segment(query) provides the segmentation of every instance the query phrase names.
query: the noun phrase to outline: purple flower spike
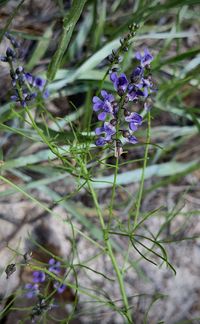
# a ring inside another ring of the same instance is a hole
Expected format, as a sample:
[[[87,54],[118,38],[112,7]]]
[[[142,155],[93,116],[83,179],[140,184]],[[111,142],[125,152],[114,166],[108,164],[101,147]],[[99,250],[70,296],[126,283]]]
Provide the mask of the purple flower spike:
[[[62,284],[58,283],[60,282],[55,282],[54,284],[54,288],[56,288],[58,293],[61,294],[63,293],[66,288],[66,285]]]
[[[114,72],[110,74],[110,79],[113,83],[114,87],[118,92],[118,93],[123,94],[126,90],[128,85],[128,81],[126,75],[124,73],[120,74],[119,78],[117,75],[118,74]]]
[[[45,273],[41,271],[34,271],[33,274],[33,282],[36,283],[41,283],[45,281]]]
[[[141,64],[142,67],[144,67],[148,65],[152,62],[153,58],[153,56],[152,56],[147,48],[145,48],[144,53],[144,55],[143,55],[139,52],[137,52],[135,56],[137,60],[139,60]]]
[[[38,284],[33,284],[29,283],[25,285],[25,289],[29,292],[26,293],[26,297],[30,299],[33,298],[33,297],[38,295],[39,291]]]
[[[138,114],[134,112],[129,115],[130,116],[125,117],[125,119],[128,123],[129,121],[129,127],[132,131],[136,131],[138,127],[138,126],[142,124],[142,116],[141,116]]]
[[[49,266],[49,271],[55,273],[56,275],[60,273],[61,269],[60,268],[60,262],[55,260],[56,259],[51,258],[48,263],[49,263],[50,267]]]

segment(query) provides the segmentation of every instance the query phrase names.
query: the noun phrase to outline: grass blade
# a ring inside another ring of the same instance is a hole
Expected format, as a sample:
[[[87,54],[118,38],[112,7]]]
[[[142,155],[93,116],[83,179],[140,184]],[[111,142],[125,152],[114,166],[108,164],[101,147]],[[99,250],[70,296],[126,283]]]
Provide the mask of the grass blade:
[[[57,51],[55,53],[49,65],[47,73],[47,78],[50,83],[54,78],[57,71],[59,67],[64,54],[68,46],[71,39],[72,34],[76,24],[82,12],[84,6],[86,2],[86,0],[74,0],[70,12],[65,17],[63,23],[63,30]]]

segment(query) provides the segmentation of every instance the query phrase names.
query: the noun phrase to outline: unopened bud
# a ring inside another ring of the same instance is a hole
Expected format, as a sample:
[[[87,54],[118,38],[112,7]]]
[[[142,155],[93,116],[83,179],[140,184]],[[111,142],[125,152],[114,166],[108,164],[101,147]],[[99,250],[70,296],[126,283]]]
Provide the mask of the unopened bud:
[[[125,109],[124,111],[124,115],[125,117],[130,116],[131,112],[129,110]]]
[[[118,94],[121,98],[124,94],[124,90],[121,88],[119,88],[118,90]]]
[[[128,138],[130,135],[129,131],[125,130],[122,132],[123,137]]]
[[[116,126],[117,122],[117,120],[116,119],[112,119],[111,121],[110,119],[110,124],[114,126]]]
[[[6,51],[6,56],[9,58],[14,58],[15,57],[15,53],[9,46]]]

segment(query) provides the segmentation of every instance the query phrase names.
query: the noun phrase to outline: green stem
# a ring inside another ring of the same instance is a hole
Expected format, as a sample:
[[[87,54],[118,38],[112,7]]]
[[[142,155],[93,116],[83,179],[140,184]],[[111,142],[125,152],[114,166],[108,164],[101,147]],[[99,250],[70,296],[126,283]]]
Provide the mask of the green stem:
[[[115,172],[114,175],[112,190],[111,200],[109,208],[109,212],[110,218],[112,215],[112,211],[114,202],[116,187],[116,183],[119,166],[119,156],[116,156]],[[116,148],[117,146],[117,140],[121,139],[120,138],[120,123],[121,119],[122,109],[124,105],[126,94],[126,93],[120,98],[119,105],[119,109],[116,117],[117,121],[116,130]],[[110,220],[109,221],[110,223]]]
[[[134,227],[133,231],[136,228],[138,220],[138,218],[140,210],[142,198],[144,187],[145,172],[147,164],[149,147],[150,141],[150,134],[151,120],[151,116],[149,111],[147,115],[148,121],[147,133],[146,140],[146,145],[145,150],[143,167],[142,172],[140,185],[139,192],[137,197],[136,210],[134,221]]]
[[[37,125],[28,108],[26,107],[25,106],[25,110],[28,115],[33,127],[44,142],[49,147],[52,152],[53,153],[61,160],[64,165],[65,165],[65,160],[61,154],[59,154],[59,153],[51,144],[48,140],[43,132]]]
[[[119,166],[119,159],[117,156],[116,160],[115,171],[114,176],[112,189],[111,200],[109,208],[109,218],[108,229],[111,221],[111,217],[113,214],[113,208],[115,196],[116,187],[117,181],[116,183],[117,179],[118,172]]]
[[[128,321],[129,324],[133,323],[131,313],[129,308],[128,299],[127,297],[125,288],[122,274],[120,270],[116,259],[113,250],[109,237],[109,234],[106,228],[101,209],[98,202],[96,193],[90,181],[88,179],[88,186],[90,190],[93,199],[101,225],[103,233],[105,245],[106,245],[106,249],[111,261],[116,274],[119,285],[120,290],[124,306],[124,310],[123,313],[126,317]]]

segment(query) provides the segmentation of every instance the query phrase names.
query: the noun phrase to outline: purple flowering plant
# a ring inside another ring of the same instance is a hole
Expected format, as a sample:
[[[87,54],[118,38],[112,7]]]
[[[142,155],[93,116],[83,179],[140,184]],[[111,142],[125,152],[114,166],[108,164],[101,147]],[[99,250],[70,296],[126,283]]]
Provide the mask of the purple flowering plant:
[[[130,73],[129,77],[124,73],[117,73],[116,68],[112,68],[110,71],[109,76],[114,88],[115,93],[109,93],[105,90],[101,90],[100,95],[93,96],[93,110],[96,114],[99,121],[103,122],[103,124],[95,129],[95,133],[97,137],[95,144],[98,146],[103,146],[107,144],[114,144],[115,148],[116,156],[122,155],[123,150],[121,149],[124,143],[134,144],[138,143],[135,133],[142,124],[143,120],[141,114],[133,110],[133,105],[139,102],[146,111],[150,108],[149,104],[151,100],[152,94],[155,90],[151,81],[150,65],[153,59],[153,57],[149,50],[145,47],[144,52],[136,52],[135,59],[137,63],[135,68]],[[113,57],[109,58],[110,62],[113,62],[115,53],[113,53]]]
[[[49,271],[56,274],[56,275],[60,273],[61,269],[60,267],[61,263],[58,261],[57,261],[53,258],[51,258],[48,263],[49,263]]]
[[[39,293],[39,286],[40,285],[36,284],[29,283],[25,285],[26,295],[26,297],[30,299],[38,295]]]
[[[33,76],[32,74],[25,71],[23,66],[17,64],[21,55],[19,42],[11,35],[7,32],[5,35],[9,40],[12,47],[7,47],[5,55],[0,55],[0,61],[8,63],[10,68],[10,72],[11,82],[13,90],[13,94],[11,96],[11,100],[15,102],[19,102],[22,107],[26,107],[28,103],[36,99],[36,98],[40,98],[47,99],[49,96],[49,92],[46,86],[46,80],[39,76]]]
[[[41,295],[40,288],[40,284],[46,285],[49,278],[50,277],[44,273],[46,272],[39,270],[37,271],[33,271],[32,278],[32,283],[29,283],[25,285],[26,294],[25,294],[27,298],[31,298],[36,297]],[[56,275],[59,275],[61,271],[61,263],[53,258],[50,258],[48,264],[48,268],[49,272],[51,272]],[[56,289],[57,293],[62,294],[66,288],[66,285],[63,284],[58,281],[54,282],[54,278],[53,281],[53,287]]]

